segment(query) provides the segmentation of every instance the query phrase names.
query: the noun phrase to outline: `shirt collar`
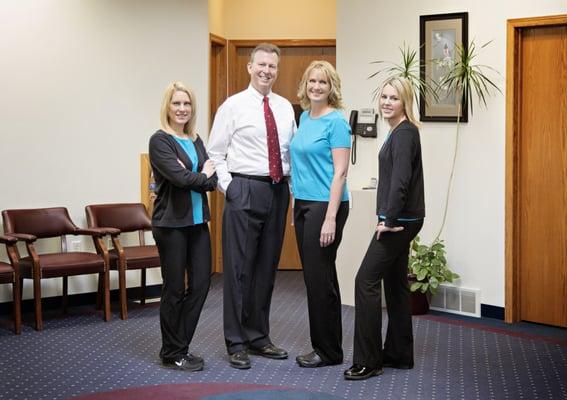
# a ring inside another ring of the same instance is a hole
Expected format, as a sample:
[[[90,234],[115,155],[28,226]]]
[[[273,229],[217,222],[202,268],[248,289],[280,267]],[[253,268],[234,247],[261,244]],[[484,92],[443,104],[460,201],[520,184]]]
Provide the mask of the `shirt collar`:
[[[264,95],[259,92],[250,84],[247,89],[251,96],[255,99],[262,103],[263,103],[263,101]],[[270,89],[270,91],[267,95],[267,96],[270,100],[270,103],[273,98],[273,93]]]

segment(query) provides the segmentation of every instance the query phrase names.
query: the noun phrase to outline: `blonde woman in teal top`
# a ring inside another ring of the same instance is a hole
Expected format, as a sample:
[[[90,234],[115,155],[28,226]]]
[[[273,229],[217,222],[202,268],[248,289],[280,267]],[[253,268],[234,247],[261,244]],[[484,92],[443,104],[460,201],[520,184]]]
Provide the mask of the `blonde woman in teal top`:
[[[337,251],[348,215],[348,192],[346,181],[351,143],[349,124],[338,110],[342,108],[339,77],[333,66],[325,61],[313,61],[306,70],[299,86],[298,95],[301,105],[305,110],[301,116],[299,128],[290,144],[292,189],[295,201],[294,212],[295,229],[307,293],[311,342],[313,351],[295,358],[300,367],[313,368],[339,364],[343,362],[342,339],[341,302],[335,263]]]

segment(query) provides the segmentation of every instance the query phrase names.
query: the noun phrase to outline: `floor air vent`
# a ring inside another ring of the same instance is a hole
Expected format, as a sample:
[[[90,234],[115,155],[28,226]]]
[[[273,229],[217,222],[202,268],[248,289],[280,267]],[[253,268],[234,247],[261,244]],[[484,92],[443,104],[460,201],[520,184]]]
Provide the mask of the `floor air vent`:
[[[458,314],[470,316],[480,317],[480,290],[444,285],[440,285],[435,295],[431,298],[430,309]]]

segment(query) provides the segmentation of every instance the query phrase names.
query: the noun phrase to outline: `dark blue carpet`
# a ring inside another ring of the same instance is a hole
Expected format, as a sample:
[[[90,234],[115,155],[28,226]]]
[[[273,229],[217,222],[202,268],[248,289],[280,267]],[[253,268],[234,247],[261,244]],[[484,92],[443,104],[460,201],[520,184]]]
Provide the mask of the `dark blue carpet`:
[[[252,357],[253,367],[249,370],[236,370],[228,366],[222,333],[222,278],[215,276],[191,350],[205,358],[205,369],[194,374],[160,368],[158,356],[160,337],[157,305],[137,306],[131,303],[127,322],[118,318],[116,304],[112,321],[104,324],[99,314],[83,309],[71,309],[71,315],[63,318],[46,317],[44,332],[35,332],[28,324],[19,337],[4,329],[0,330],[0,399],[66,399],[75,396],[145,386],[199,383],[223,383],[279,386],[314,393],[324,393],[348,399],[567,399],[567,341],[554,335],[546,336],[545,328],[534,335],[515,326],[497,326],[484,320],[461,319],[434,314],[414,318],[415,350],[415,368],[409,371],[386,369],[384,375],[360,382],[347,382],[342,377],[343,370],[349,367],[352,358],[353,308],[344,306],[343,314],[345,361],[344,365],[315,369],[301,369],[293,362],[296,355],[310,351],[305,292],[301,272],[279,272],[272,307],[272,338],[275,344],[288,349],[291,358],[283,361]],[[30,323],[33,315],[26,315],[26,324]]]

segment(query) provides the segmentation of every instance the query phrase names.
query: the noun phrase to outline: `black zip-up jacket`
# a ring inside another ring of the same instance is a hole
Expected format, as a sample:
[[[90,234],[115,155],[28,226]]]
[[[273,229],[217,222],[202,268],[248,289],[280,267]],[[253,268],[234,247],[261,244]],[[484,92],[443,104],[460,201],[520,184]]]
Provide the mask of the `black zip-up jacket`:
[[[152,225],[159,227],[181,227],[195,225],[193,218],[193,206],[191,200],[190,191],[200,192],[202,196],[203,220],[207,223],[210,219],[210,212],[206,192],[215,190],[217,183],[217,178],[216,174],[207,179],[206,173],[192,172],[193,165],[185,151],[172,136],[159,129],[149,140],[149,155],[156,185],[155,192],[157,196],[154,203],[154,210],[152,218]],[[208,159],[204,144],[198,135],[194,143],[198,158],[198,171],[202,170],[204,162]],[[177,160],[181,161],[187,168],[182,167]]]
[[[379,180],[377,192],[377,216],[386,216],[385,225],[389,227],[399,226],[398,219],[420,219],[425,218],[424,187],[421,148],[419,132],[414,124],[406,120],[400,123],[392,132],[382,147],[379,154]]]

